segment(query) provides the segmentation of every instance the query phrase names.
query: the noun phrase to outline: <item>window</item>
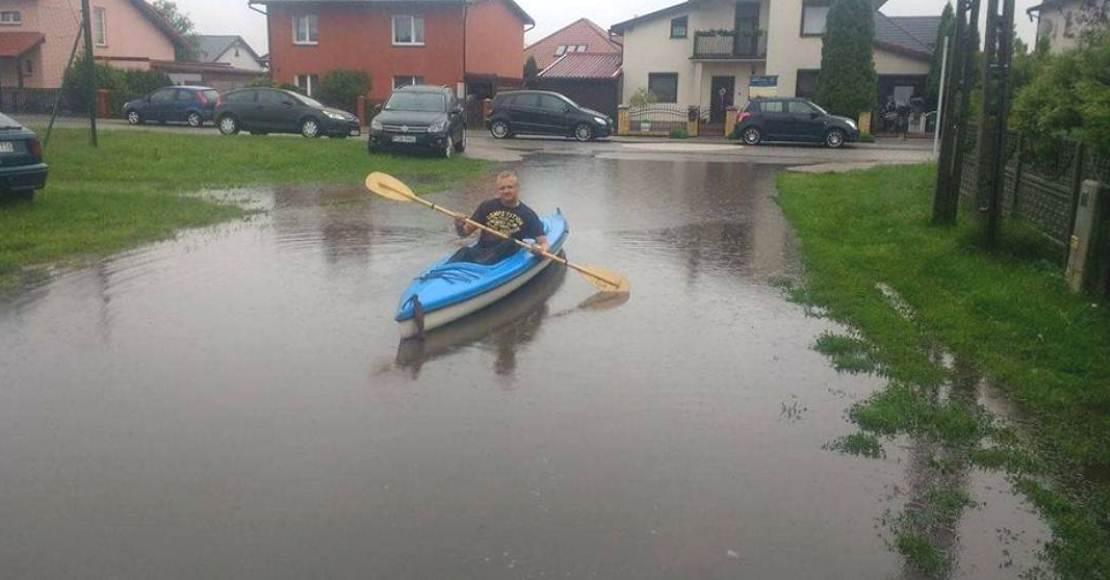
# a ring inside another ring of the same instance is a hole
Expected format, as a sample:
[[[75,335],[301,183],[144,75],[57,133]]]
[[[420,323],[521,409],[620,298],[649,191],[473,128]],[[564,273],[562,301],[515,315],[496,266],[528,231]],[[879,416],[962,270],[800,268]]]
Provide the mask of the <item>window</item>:
[[[253,90],[244,90],[229,93],[223,96],[222,100],[231,103],[251,103],[255,102],[257,93],[259,91]]]
[[[195,100],[194,94],[187,90],[180,90],[180,88],[177,92],[176,99],[179,102],[191,102]]]
[[[577,52],[582,53],[586,52],[587,48],[588,45],[578,45],[577,48]]]
[[[793,114],[808,115],[817,112],[811,105],[803,101],[789,101],[787,104],[787,109],[789,113]]]
[[[403,75],[401,76],[395,76],[393,80],[393,88],[395,89],[407,86],[420,85],[424,84],[424,78],[421,76],[415,76]]]
[[[649,73],[648,85],[648,89],[657,99],[661,103],[677,103],[678,77],[678,73]]]
[[[565,54],[567,50],[567,45],[560,45],[556,48],[555,55],[556,56],[561,56]]]
[[[22,23],[21,12],[17,11],[2,11],[0,14],[0,25],[9,25],[16,26]]]
[[[308,14],[299,14],[294,17],[294,44],[310,45],[314,45],[318,44],[318,15],[313,12]]]
[[[240,50],[237,46],[234,51],[234,56],[236,57],[240,57]]]
[[[830,4],[828,0],[804,0],[803,5],[801,32],[801,36],[818,36],[824,34],[828,13],[830,8]]]
[[[764,101],[760,103],[760,111],[763,113],[784,113],[783,101]]]
[[[796,97],[803,98],[812,99],[816,96],[817,88],[818,70],[797,70]]]
[[[566,109],[567,103],[559,98],[549,95],[539,95],[539,108],[549,111],[562,112]]]
[[[94,41],[97,46],[107,46],[106,27],[106,12],[104,8],[100,7],[93,8],[93,33]]]
[[[314,96],[319,82],[318,75],[310,74],[304,75],[297,75],[295,79],[296,86],[307,96]]]
[[[688,31],[688,19],[687,15],[682,17],[671,19],[670,38],[686,38]]]
[[[33,74],[34,71],[32,61],[28,59],[28,60],[25,61],[25,73],[29,75]]]
[[[424,46],[424,17],[407,15],[399,15],[392,18],[393,40],[393,45],[412,46]]]
[[[156,103],[167,103],[174,100],[176,91],[175,89],[165,89],[154,92],[150,97],[150,101]]]

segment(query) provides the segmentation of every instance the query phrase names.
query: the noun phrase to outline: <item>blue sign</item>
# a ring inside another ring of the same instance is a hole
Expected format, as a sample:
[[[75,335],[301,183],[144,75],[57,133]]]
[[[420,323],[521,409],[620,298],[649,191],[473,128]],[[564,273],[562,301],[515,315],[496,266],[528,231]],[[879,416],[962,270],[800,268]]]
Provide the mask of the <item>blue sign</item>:
[[[753,75],[750,79],[750,87],[777,87],[777,83],[778,75]]]

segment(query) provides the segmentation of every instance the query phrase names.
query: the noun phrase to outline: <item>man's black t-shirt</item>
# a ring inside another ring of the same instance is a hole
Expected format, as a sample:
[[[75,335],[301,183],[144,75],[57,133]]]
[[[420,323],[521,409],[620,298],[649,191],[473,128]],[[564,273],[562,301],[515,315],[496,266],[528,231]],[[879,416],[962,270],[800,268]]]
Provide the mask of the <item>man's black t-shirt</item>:
[[[534,240],[544,235],[544,228],[542,222],[534,211],[521,202],[515,207],[511,208],[504,206],[498,197],[482,203],[474,213],[471,219],[519,240],[530,239]],[[479,247],[491,247],[503,241],[499,238],[483,231],[478,243]]]

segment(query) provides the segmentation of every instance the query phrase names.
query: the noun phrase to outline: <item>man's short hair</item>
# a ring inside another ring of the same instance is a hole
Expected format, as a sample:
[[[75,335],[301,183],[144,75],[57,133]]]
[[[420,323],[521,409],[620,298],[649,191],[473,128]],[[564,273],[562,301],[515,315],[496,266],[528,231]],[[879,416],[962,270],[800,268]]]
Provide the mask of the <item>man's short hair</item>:
[[[497,176],[496,182],[499,182],[506,179],[512,179],[518,183],[520,182],[518,174],[514,171],[510,170],[500,172]]]

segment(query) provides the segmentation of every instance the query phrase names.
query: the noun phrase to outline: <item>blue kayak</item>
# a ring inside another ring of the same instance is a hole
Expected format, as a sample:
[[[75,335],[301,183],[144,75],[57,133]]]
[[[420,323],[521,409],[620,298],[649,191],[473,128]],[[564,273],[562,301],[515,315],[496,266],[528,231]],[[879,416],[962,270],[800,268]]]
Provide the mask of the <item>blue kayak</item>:
[[[448,263],[449,256],[438,262],[413,281],[402,296],[396,318],[403,338],[411,338],[480,310],[515,291],[550,265],[550,260],[536,256],[524,248],[496,264],[484,265],[462,262]],[[560,212],[542,219],[552,254],[559,254],[569,233],[566,221]]]

